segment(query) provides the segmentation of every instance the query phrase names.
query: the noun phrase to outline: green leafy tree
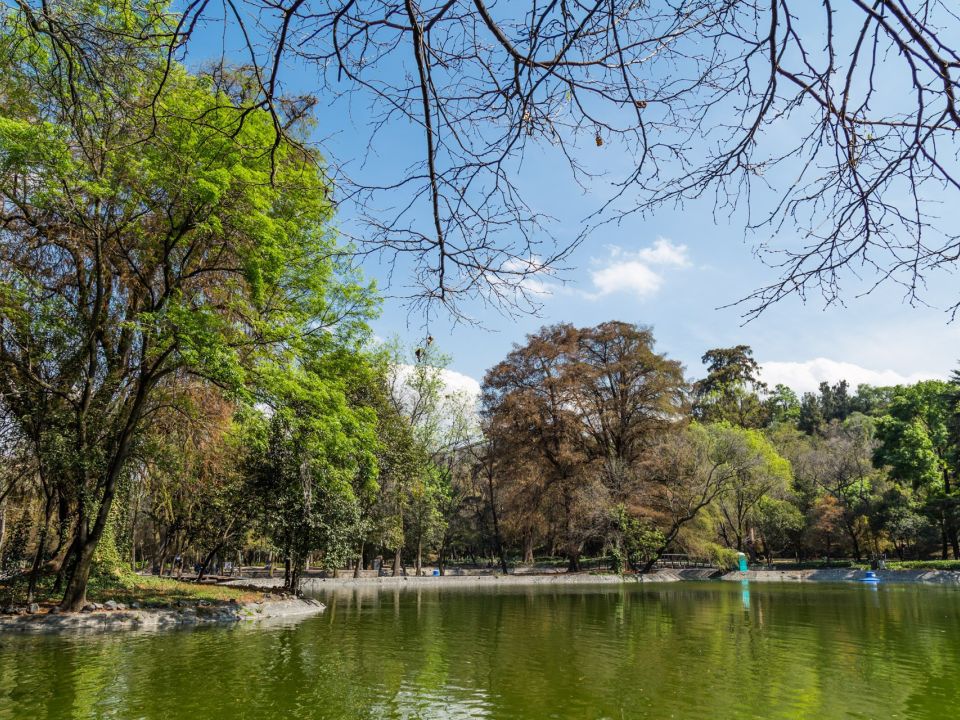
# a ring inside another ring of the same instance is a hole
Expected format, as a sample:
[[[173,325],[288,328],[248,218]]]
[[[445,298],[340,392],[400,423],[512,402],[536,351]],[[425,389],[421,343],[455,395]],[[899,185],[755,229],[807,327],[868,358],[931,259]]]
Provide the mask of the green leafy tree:
[[[782,457],[771,442],[758,430],[717,427],[716,431],[732,435],[727,441],[730,454],[729,464],[735,464],[736,471],[724,491],[717,496],[714,508],[717,515],[720,536],[728,547],[756,555],[756,541],[752,536],[753,520],[760,511],[759,506],[762,501],[784,495],[789,491],[792,480],[792,473],[789,461]]]
[[[695,383],[693,388],[695,397],[694,416],[702,422],[728,422],[742,427],[751,428],[763,427],[767,422],[767,412],[759,394],[766,392],[767,386],[760,379],[760,366],[753,357],[752,349],[744,344],[729,348],[718,348],[709,350],[702,356],[702,361],[707,367],[707,376]]]
[[[95,2],[71,9],[84,25],[82,59],[55,44],[48,33],[33,33],[28,13],[7,12],[0,33],[0,213],[0,382],[13,414],[25,428],[39,407],[62,443],[72,451],[57,455],[55,473],[72,510],[72,537],[63,607],[74,611],[83,605],[93,556],[107,526],[114,500],[149,417],[175,394],[168,391],[187,377],[197,378],[238,396],[258,383],[266,368],[294,363],[306,340],[328,329],[339,335],[349,332],[351,313],[361,315],[370,307],[366,292],[351,280],[339,281],[336,240],[326,228],[330,215],[326,183],[314,155],[277,135],[272,115],[262,110],[239,110],[243,76],[195,77],[170,59],[164,42],[177,22],[161,5],[131,7],[127,2]],[[65,62],[77,72],[61,72]]]
[[[830,503],[821,503],[823,527],[839,525],[849,541],[853,555],[858,561],[863,557],[864,544],[869,528],[868,517],[884,476],[884,471],[874,467],[872,460],[877,444],[875,437],[875,420],[860,414],[854,414],[842,423],[834,421],[824,431],[824,436],[813,443],[805,465],[819,491],[831,499]]]
[[[781,423],[797,423],[800,417],[800,400],[794,391],[785,385],[777,384],[773,390],[763,402],[771,421]]]
[[[262,523],[266,534],[287,560],[286,588],[298,593],[307,557],[316,557],[323,568],[336,568],[353,554],[362,529],[358,488],[369,491],[376,478],[376,418],[369,408],[352,406],[346,388],[344,369],[339,362],[337,373],[325,376],[313,362],[301,372],[289,376],[281,387],[271,417],[251,421],[248,433],[251,452],[248,471],[253,491],[261,503]]]
[[[925,493],[928,510],[940,525],[942,538],[941,554],[946,558],[948,546],[953,549],[954,558],[960,558],[960,541],[957,534],[957,513],[960,502],[958,495],[958,471],[956,447],[951,431],[955,410],[955,397],[957,385],[942,381],[927,381],[896,389],[886,415],[877,421],[877,436],[880,444],[875,454],[877,464],[889,466],[893,477]]]
[[[745,498],[747,483],[765,487],[767,483],[782,484],[789,480],[790,466],[759,431],[741,428],[728,423],[703,424],[695,422],[682,431],[663,436],[647,461],[644,487],[645,512],[663,536],[663,544],[649,556],[642,570],[649,571],[661,555],[708,514],[716,517],[718,501],[725,496],[735,498],[738,493]]]

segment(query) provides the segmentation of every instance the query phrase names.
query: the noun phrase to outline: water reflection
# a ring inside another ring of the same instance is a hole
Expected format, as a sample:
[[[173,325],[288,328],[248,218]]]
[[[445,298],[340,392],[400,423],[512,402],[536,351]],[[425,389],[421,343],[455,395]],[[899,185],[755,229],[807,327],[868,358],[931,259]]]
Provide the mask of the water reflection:
[[[93,638],[0,637],[0,720],[51,717],[106,718],[420,718],[707,718],[886,717],[943,718],[960,704],[960,690],[954,676],[960,649],[960,595],[956,590],[924,587],[738,584],[721,582],[613,587],[442,589],[352,588],[324,594],[330,608],[324,615],[276,627],[253,626]],[[862,698],[871,697],[869,712],[864,713]]]

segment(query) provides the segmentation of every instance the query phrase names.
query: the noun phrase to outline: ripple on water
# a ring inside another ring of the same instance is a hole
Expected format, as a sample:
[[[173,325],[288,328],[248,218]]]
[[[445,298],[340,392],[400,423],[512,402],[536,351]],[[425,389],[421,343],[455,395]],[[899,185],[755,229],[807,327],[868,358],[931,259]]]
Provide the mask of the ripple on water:
[[[0,637],[0,720],[54,717],[99,718],[426,718],[712,718],[882,717],[943,718],[960,705],[960,691],[953,677],[960,652],[959,594],[953,589],[890,586],[871,591],[857,586],[741,586],[728,583],[675,584],[660,586],[420,590],[328,593],[329,611],[294,625],[275,627],[247,626],[93,637]]]

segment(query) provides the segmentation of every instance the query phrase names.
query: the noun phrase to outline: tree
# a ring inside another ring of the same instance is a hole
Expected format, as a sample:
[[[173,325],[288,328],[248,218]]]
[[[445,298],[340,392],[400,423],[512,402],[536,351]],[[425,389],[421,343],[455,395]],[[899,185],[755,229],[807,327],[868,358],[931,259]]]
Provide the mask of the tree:
[[[729,348],[719,348],[707,351],[701,361],[709,367],[707,377],[695,383],[693,388],[695,397],[694,416],[705,422],[728,422],[744,427],[763,427],[767,421],[765,409],[758,395],[765,392],[767,387],[760,379],[760,367],[752,355],[752,349],[744,344]]]
[[[632,510],[639,480],[638,467],[660,434],[671,431],[684,417],[686,388],[680,364],[654,351],[651,330],[620,322],[607,322],[592,328],[577,329],[570,325],[549,326],[528,337],[526,345],[517,347],[485,376],[483,401],[487,436],[512,449],[518,466],[530,468],[539,481],[531,486],[541,508],[549,508],[547,515],[573,571],[577,569],[584,544],[589,538],[608,535],[619,549],[623,544],[623,524],[616,522],[615,506]]]
[[[893,477],[916,489],[922,489],[926,494],[929,508],[940,524],[942,537],[942,556],[946,559],[948,546],[953,549],[954,558],[960,558],[960,540],[957,535],[958,486],[958,470],[956,448],[951,436],[951,424],[956,411],[953,399],[957,391],[957,385],[941,381],[927,381],[896,389],[886,415],[877,422],[877,434],[879,442],[875,457],[878,464],[890,466]]]
[[[672,429],[686,414],[686,385],[681,364],[655,352],[653,334],[650,329],[621,322],[607,322],[577,331],[575,356],[568,370],[576,385],[573,397],[584,432],[585,454],[600,466],[603,482],[617,502],[629,495],[633,469],[643,457],[656,437]]]
[[[435,545],[443,545],[449,513],[453,511],[449,504],[456,496],[452,486],[452,477],[460,450],[474,441],[476,432],[473,405],[476,400],[463,391],[453,391],[447,388],[444,374],[449,358],[437,350],[429,336],[425,345],[414,350],[412,364],[406,363],[398,348],[394,347],[388,374],[388,395],[392,413],[408,426],[412,452],[419,457],[408,465],[409,475],[395,478],[402,483],[395,488],[400,495],[397,503],[398,521],[415,548],[415,572],[420,576],[424,551]],[[399,572],[401,542],[397,545],[394,573]]]
[[[26,4],[3,18],[0,140],[0,192],[3,224],[0,239],[0,376],[3,395],[18,423],[27,428],[36,409],[42,407],[69,454],[49,455],[74,516],[63,609],[82,607],[94,553],[106,528],[118,490],[149,418],[174,397],[177,384],[192,376],[232,393],[241,393],[267,365],[290,361],[306,337],[347,326],[370,306],[363,290],[349,278],[341,283],[335,239],[324,229],[330,214],[325,181],[312,154],[277,135],[271,113],[246,108],[241,76],[197,77],[170,60],[165,43],[176,26],[161,6],[88,3],[52,5],[40,20]],[[58,42],[59,31],[77,33],[66,47]],[[76,43],[90,51],[75,55]]]
[[[372,251],[411,256],[416,299],[459,309],[458,301],[479,294],[506,306],[530,289],[529,277],[560,263],[587,232],[607,220],[713,195],[718,210],[747,210],[746,226],[804,240],[770,248],[782,277],[750,296],[750,309],[757,312],[786,296],[820,293],[828,303],[839,299],[845,278],[868,266],[879,279],[903,283],[912,297],[923,289],[926,275],[955,264],[958,238],[935,210],[957,195],[956,136],[960,120],[956,103],[959,19],[941,0],[832,0],[824,4],[787,0],[692,0],[683,3],[591,2],[488,4],[480,0],[387,3],[380,0],[252,0],[219,10],[201,0],[179,3],[179,17],[158,33],[171,53],[211,47],[210,37],[230,36],[254,70],[244,110],[265,108],[278,135],[297,136],[288,125],[314,102],[310,97],[284,95],[284,64],[298,68],[297,92],[314,90],[325,102],[366,102],[371,158],[398,141],[383,128],[402,126],[420,151],[385,178],[379,166],[356,178],[342,168],[337,184],[364,220],[357,233]],[[570,166],[572,181],[585,185],[603,169],[611,151],[628,158],[629,170],[612,178],[613,194],[570,240],[543,242],[545,221],[518,181],[524,157],[549,152]],[[97,31],[113,17],[97,11],[108,3],[11,0],[25,31],[63,49],[57,80],[82,84],[95,73],[86,60],[112,48],[118,37]],[[138,0],[129,13],[163,13],[166,5]],[[72,93],[77,106],[96,101],[84,93]]]
[[[284,581],[288,590],[298,594],[307,557],[316,556],[322,568],[334,569],[353,555],[361,533],[360,494],[374,490],[376,479],[376,418],[369,408],[351,404],[351,371],[364,371],[364,358],[348,350],[314,355],[298,372],[290,372],[276,385],[271,418],[250,418],[246,444],[251,448],[247,471],[253,493],[260,500],[262,524],[269,538],[282,552],[288,563]],[[326,344],[332,342],[328,337],[317,339]]]
[[[591,513],[582,507],[584,478],[580,471],[585,463],[581,438],[582,429],[576,409],[575,380],[569,370],[570,361],[576,356],[576,329],[569,325],[555,325],[528,336],[525,346],[515,345],[505,360],[489,370],[484,378],[482,404],[488,430],[500,435],[522,437],[525,441],[524,462],[533,468],[544,485],[536,500],[541,508],[547,508],[552,531],[556,533],[572,571],[579,568],[579,559],[584,540],[592,532]]]
[[[718,427],[717,432],[727,432],[730,456],[728,464],[735,464],[736,472],[724,490],[717,495],[715,507],[719,518],[719,532],[727,547],[756,554],[756,544],[751,535],[751,519],[756,516],[760,502],[788,492],[792,478],[790,463],[778,453],[772,444],[760,431],[744,429],[735,432],[732,427],[724,428]]]
[[[764,401],[765,408],[772,422],[783,423],[797,423],[800,418],[801,407],[799,398],[792,389],[782,384],[777,384],[774,389]]]
[[[820,521],[833,527],[838,524],[849,540],[854,556],[858,561],[862,558],[864,534],[868,528],[866,519],[878,480],[882,478],[883,472],[874,468],[872,461],[876,446],[874,421],[866,416],[855,414],[842,423],[835,422],[830,425],[824,436],[813,445],[807,467],[814,481],[831,500],[828,504],[820,503]],[[832,545],[832,535],[824,530],[824,537],[829,539]]]
[[[768,561],[791,546],[799,550],[801,536],[805,528],[805,522],[803,514],[791,501],[764,495],[757,504],[751,519],[758,531],[764,554]]]
[[[798,421],[798,427],[804,432],[808,434],[813,435],[821,432],[826,422],[824,416],[820,400],[816,394],[808,392],[803,394],[800,407]]]
[[[756,431],[746,430],[724,423],[706,425],[695,422],[683,432],[665,435],[648,460],[643,495],[647,516],[662,535],[663,543],[646,558],[642,571],[647,573],[663,553],[667,551],[683,532],[724,494],[730,492],[741,478],[756,475],[782,475],[789,472],[789,466]]]

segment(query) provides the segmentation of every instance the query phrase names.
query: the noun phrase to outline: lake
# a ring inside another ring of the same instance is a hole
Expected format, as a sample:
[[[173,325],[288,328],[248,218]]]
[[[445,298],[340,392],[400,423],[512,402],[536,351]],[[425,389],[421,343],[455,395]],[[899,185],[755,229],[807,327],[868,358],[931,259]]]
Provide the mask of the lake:
[[[797,585],[702,582],[592,586],[545,586],[487,588],[343,589],[323,596],[330,606],[326,613],[300,622],[266,626],[211,627],[147,634],[60,637],[0,635],[0,719],[61,718],[511,718],[944,718],[960,710],[960,590],[916,585]]]

